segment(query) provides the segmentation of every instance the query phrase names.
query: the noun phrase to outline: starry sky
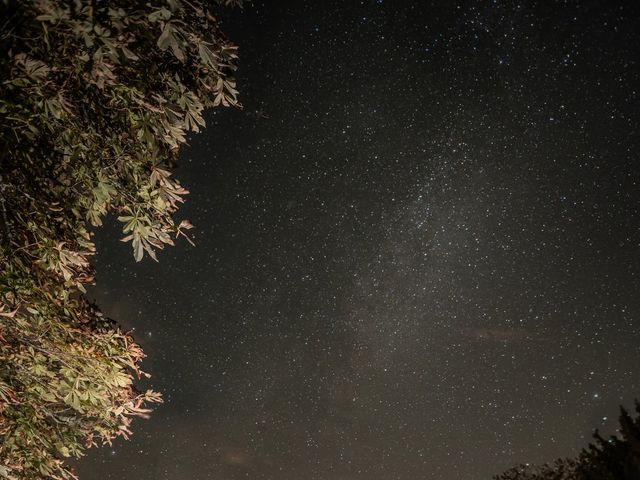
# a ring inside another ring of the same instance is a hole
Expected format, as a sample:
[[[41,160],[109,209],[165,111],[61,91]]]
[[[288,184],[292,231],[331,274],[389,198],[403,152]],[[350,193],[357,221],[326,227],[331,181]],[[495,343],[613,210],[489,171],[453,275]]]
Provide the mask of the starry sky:
[[[475,480],[486,479],[519,462],[538,463],[577,453],[597,427],[610,434],[616,427],[617,407],[640,396],[640,28],[640,4],[636,1],[551,1],[255,0],[243,9],[224,13],[224,30],[240,47],[239,87],[245,109],[209,111],[207,130],[191,138],[175,174],[192,193],[179,214],[195,223],[195,248],[184,242],[161,253],[159,264],[148,260],[135,264],[113,221],[97,234],[97,285],[90,293],[108,314],[133,331],[148,355],[144,367],[154,376],[144,384],[164,393],[165,401],[148,420],[136,421],[134,438],[91,452],[77,467],[83,480]]]

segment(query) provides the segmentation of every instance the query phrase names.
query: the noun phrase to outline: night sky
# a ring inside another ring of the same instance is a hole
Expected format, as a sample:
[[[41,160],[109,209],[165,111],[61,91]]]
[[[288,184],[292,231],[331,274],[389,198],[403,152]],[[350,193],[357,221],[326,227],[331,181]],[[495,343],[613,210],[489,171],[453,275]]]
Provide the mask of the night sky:
[[[224,14],[224,30],[240,47],[239,85],[245,110],[218,109],[207,114],[208,129],[190,139],[175,174],[192,193],[178,215],[195,223],[195,248],[184,242],[161,253],[159,262],[134,263],[129,246],[120,242],[115,220],[97,234],[97,286],[89,293],[107,313],[135,334],[148,355],[143,367],[154,376],[142,385],[161,391],[166,399],[149,420],[135,421],[133,438],[92,452],[77,467],[82,480],[481,480],[520,462],[539,463],[578,453],[595,428],[613,433],[619,404],[630,405],[640,394],[640,7],[639,1],[507,1],[261,0]]]

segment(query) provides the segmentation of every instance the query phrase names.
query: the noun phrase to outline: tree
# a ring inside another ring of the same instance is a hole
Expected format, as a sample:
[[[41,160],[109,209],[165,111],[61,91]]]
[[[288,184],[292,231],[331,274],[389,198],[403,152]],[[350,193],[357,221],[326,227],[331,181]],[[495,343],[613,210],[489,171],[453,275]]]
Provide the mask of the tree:
[[[221,32],[210,1],[197,0],[0,0],[0,194],[0,479],[75,478],[63,458],[81,456],[85,448],[130,435],[131,418],[148,414],[148,404],[162,400],[155,391],[138,392],[134,385],[144,353],[133,339],[85,298],[85,285],[93,283],[93,271],[89,261],[95,250],[90,227],[99,227],[109,211],[117,214],[137,262],[147,255],[156,260],[157,251],[186,235],[191,224],[173,218],[187,191],[170,175],[179,150],[188,132],[197,132],[204,124],[202,113],[206,107],[238,106],[234,79],[236,49]],[[240,0],[218,0],[217,4],[238,4]]]
[[[596,430],[593,437],[596,443],[592,443],[575,459],[559,459],[552,465],[546,465],[539,467],[532,467],[521,465],[513,468],[495,477],[495,480],[635,480],[640,479],[640,403],[636,400],[636,410],[637,416],[634,420],[622,406],[619,419],[620,425],[620,437],[614,435],[605,440]]]
[[[620,426],[619,430],[620,436],[614,435],[605,440],[597,431],[594,435],[595,443],[590,444],[580,455],[580,470],[585,480],[635,480],[640,479],[640,403],[636,401],[635,408],[638,416],[633,420],[625,409],[621,407],[619,419]]]
[[[559,459],[550,465],[535,466],[525,465],[519,465],[510,469],[503,473],[494,477],[494,480],[577,480],[582,478],[577,475],[577,462],[567,459]]]

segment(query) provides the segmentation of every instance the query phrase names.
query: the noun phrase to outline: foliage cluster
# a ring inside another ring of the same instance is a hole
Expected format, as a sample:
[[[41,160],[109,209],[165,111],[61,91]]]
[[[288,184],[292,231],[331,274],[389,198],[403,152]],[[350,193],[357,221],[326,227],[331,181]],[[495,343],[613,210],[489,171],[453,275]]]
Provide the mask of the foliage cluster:
[[[212,2],[199,0],[0,0],[0,305],[0,479],[74,478],[64,457],[80,456],[85,448],[130,435],[131,418],[148,414],[147,403],[161,401],[155,391],[138,392],[134,386],[143,352],[133,339],[84,298],[85,285],[93,283],[93,272],[89,261],[95,250],[90,229],[101,225],[106,213],[115,212],[123,226],[124,241],[131,243],[136,261],[155,254],[191,228],[187,221],[174,221],[174,214],[187,191],[170,175],[179,149],[189,132],[197,132],[204,124],[202,113],[206,107],[238,105],[234,79],[236,48],[221,33]],[[238,0],[218,0],[219,5],[237,4]]]

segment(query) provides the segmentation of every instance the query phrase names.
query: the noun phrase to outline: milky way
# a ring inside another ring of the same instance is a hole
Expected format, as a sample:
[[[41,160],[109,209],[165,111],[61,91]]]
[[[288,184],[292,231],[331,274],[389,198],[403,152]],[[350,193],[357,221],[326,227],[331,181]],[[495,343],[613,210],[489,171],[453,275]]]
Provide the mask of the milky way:
[[[577,453],[595,429],[614,431],[617,406],[640,396],[640,198],[639,5],[635,2],[381,1],[253,2],[242,11],[225,13],[226,31],[242,49],[238,79],[245,109],[208,112],[208,128],[189,142],[176,175],[192,192],[181,213],[197,226],[195,247],[184,244],[163,252],[159,262],[135,265],[112,224],[98,234],[97,286],[91,293],[108,314],[135,331],[148,356],[144,366],[154,376],[146,384],[164,393],[165,402],[148,421],[137,421],[133,439],[91,452],[78,466],[82,479],[447,480],[481,480],[520,462],[538,463]]]

